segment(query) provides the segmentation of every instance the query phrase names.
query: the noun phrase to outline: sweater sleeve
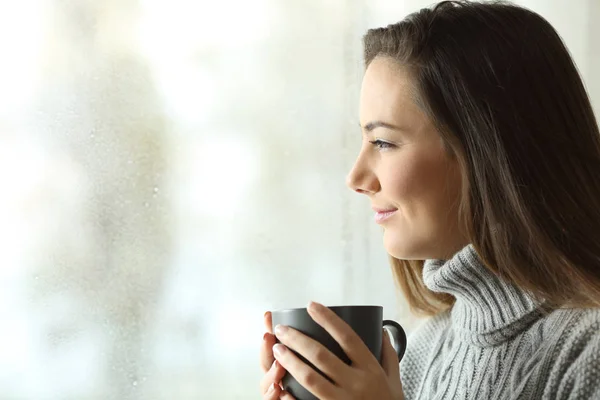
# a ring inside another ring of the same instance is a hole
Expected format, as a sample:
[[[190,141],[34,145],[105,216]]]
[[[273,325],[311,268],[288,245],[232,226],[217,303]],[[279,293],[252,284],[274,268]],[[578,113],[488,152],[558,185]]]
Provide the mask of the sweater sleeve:
[[[559,355],[558,361],[552,371],[545,391],[544,398],[563,400],[585,400],[600,399],[600,325],[597,318],[591,319],[584,318],[574,325],[570,335],[565,340],[565,345]]]

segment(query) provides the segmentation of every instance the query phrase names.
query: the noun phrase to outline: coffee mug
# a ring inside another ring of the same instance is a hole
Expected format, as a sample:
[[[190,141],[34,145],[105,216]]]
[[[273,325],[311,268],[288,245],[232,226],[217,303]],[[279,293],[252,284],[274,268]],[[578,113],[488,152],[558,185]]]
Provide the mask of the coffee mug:
[[[340,306],[327,307],[343,320],[358,334],[374,356],[381,364],[382,334],[382,327],[387,329],[393,346],[400,361],[403,357],[407,343],[406,335],[403,329],[397,322],[390,320],[383,320],[383,308],[379,306],[356,305]],[[279,324],[289,326],[301,332],[322,344],[349,366],[351,362],[338,343],[319,325],[312,319],[305,308],[296,308],[272,311],[272,328]],[[282,380],[283,388],[291,394],[298,400],[319,400],[315,396],[297,382],[291,374],[286,373]],[[299,354],[293,351],[300,359],[326,378],[331,381],[327,376]]]

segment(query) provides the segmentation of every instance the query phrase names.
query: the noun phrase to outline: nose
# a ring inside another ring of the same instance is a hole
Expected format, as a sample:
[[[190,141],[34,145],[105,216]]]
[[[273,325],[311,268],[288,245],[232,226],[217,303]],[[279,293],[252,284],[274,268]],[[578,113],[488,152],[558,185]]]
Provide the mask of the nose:
[[[380,190],[380,184],[375,174],[368,164],[364,157],[359,156],[346,178],[346,184],[350,189],[362,194],[374,194]]]

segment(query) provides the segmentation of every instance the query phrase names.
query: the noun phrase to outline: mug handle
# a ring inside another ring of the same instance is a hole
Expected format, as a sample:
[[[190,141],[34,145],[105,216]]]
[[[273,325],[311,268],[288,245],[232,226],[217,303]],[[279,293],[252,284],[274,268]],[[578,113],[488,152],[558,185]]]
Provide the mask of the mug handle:
[[[406,334],[401,325],[396,322],[392,320],[383,320],[383,327],[387,328],[388,332],[392,338],[392,344],[397,354],[399,362],[401,361],[405,353],[407,345],[407,339]]]

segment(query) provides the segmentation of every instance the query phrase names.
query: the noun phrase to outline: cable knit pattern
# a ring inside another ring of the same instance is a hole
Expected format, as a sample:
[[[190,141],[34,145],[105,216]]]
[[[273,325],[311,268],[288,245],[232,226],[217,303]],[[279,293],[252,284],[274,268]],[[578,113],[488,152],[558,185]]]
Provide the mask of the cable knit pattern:
[[[528,293],[500,279],[484,266],[472,245],[468,245],[449,260],[426,260],[423,271],[424,284],[432,291],[452,294],[457,299],[453,308],[425,321],[409,337],[407,351],[401,363],[401,376],[406,400],[465,399],[600,399],[600,309],[559,309],[545,315],[540,311],[543,305]]]

